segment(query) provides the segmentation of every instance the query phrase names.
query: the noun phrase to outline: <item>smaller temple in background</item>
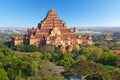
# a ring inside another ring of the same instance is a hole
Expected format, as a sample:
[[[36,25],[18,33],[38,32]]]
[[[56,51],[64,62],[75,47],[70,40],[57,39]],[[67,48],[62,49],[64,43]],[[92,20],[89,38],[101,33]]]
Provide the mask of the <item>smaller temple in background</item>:
[[[65,22],[58,17],[56,11],[54,10],[49,10],[46,16],[43,20],[38,23],[38,26],[35,30],[34,28],[28,29],[28,34],[20,37],[21,36],[12,36],[12,46],[20,45],[24,44],[25,45],[37,45],[35,46],[40,47],[46,44],[51,44],[61,48],[62,52],[63,51],[67,50],[72,51],[75,46],[78,49],[80,49],[80,46],[78,45],[89,45],[87,44],[91,45],[93,44],[92,37],[90,36],[86,36],[76,35],[76,28],[74,28],[68,29]]]
[[[112,40],[112,36],[111,36],[110,32],[107,32],[105,39],[106,40]]]

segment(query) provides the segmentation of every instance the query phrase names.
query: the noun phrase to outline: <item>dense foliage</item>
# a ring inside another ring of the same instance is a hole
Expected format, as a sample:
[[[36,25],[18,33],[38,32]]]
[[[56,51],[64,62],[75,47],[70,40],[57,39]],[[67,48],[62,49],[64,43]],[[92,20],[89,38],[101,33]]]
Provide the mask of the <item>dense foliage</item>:
[[[82,80],[84,80],[86,77],[86,79],[90,79],[94,76],[97,76],[93,79],[96,80],[110,80],[110,75],[106,69],[105,69],[103,65],[94,63],[95,62],[85,61],[80,61],[76,63],[69,68],[71,69],[67,71],[69,71],[68,74],[75,74],[80,76]]]
[[[34,45],[19,45],[14,47],[13,46],[13,50],[17,51],[26,52],[33,52],[37,51],[37,47]]]
[[[64,77],[62,77],[61,78],[60,73],[56,73],[59,71],[59,67],[58,67],[54,65],[49,61],[42,59],[43,55],[38,52],[30,53],[30,54],[26,52],[19,54],[16,52],[15,52],[3,45],[0,45],[0,75],[1,73],[0,78],[0,80],[64,80]],[[53,68],[50,68],[51,67]]]
[[[59,48],[52,45],[46,45],[38,49],[34,45],[30,45],[26,46],[27,45],[15,46],[13,49],[17,51],[14,51],[6,46],[4,45],[0,45],[0,80],[65,80],[65,78],[67,78],[72,75],[78,75],[81,79],[98,80],[120,80],[120,56],[113,53],[109,50],[103,49],[97,46],[89,46],[91,45],[83,46],[82,45],[81,50],[74,49],[72,52],[68,51],[62,52]],[[22,52],[18,52],[21,51],[22,49]]]

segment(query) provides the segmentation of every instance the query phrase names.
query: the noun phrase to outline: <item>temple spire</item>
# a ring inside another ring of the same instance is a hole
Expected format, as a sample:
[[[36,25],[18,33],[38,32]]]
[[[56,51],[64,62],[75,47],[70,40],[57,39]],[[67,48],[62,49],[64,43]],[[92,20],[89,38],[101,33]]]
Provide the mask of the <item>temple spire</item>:
[[[48,12],[46,17],[54,18],[57,17],[56,11],[54,9],[50,9]]]

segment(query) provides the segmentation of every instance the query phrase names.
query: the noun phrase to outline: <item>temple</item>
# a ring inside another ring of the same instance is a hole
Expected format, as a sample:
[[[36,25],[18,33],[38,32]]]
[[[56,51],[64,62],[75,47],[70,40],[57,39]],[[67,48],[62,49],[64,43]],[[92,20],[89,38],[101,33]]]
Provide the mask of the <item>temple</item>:
[[[86,36],[76,35],[76,28],[74,28],[68,29],[65,22],[63,20],[59,19],[57,15],[55,10],[49,10],[45,18],[39,23],[38,22],[38,26],[35,30],[34,28],[28,29],[28,34],[21,37],[19,36],[12,36],[12,46],[20,45],[24,44],[25,45],[37,45],[35,46],[40,47],[46,44],[50,44],[60,47],[62,51],[63,51],[67,50],[72,51],[72,50],[75,46],[78,50],[80,48],[79,45],[84,45],[88,44],[91,45],[93,44],[92,39],[92,37],[90,36]]]
[[[105,37],[105,40],[109,40],[107,41],[112,40],[112,37],[108,31]]]

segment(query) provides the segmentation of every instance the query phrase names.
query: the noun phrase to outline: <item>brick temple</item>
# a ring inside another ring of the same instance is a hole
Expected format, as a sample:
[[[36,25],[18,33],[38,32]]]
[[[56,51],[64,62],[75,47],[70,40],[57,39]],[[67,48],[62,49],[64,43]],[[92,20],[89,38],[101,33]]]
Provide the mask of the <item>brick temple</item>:
[[[108,31],[105,37],[105,40],[112,40],[112,37]]]
[[[67,48],[70,52],[75,46],[78,50],[79,49],[79,45],[85,45],[87,44],[92,45],[93,41],[92,43],[92,37],[90,36],[86,36],[76,35],[76,28],[74,28],[68,29],[65,22],[58,17],[55,10],[49,10],[45,18],[39,23],[38,22],[38,26],[35,30],[34,28],[28,29],[28,34],[21,37],[22,36],[12,36],[12,46],[20,45],[24,44],[25,45],[37,45],[35,46],[40,47],[46,44],[50,44],[60,47],[62,51],[65,51]]]

